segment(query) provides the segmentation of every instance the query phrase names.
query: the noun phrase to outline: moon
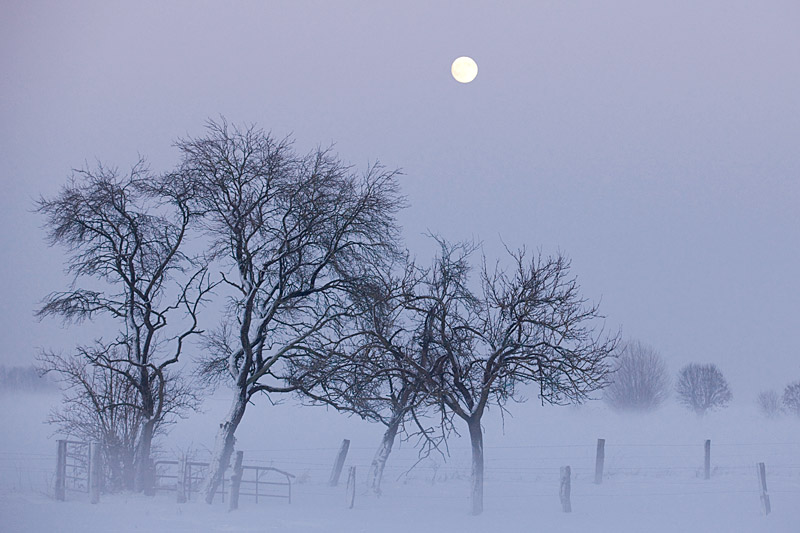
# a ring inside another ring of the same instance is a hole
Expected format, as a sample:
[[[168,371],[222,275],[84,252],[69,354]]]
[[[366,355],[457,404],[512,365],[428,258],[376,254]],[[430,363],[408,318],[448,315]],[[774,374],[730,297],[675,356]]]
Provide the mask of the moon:
[[[454,60],[451,67],[451,72],[455,80],[461,83],[468,83],[474,80],[478,72],[478,67],[475,61],[471,57],[463,56]]]

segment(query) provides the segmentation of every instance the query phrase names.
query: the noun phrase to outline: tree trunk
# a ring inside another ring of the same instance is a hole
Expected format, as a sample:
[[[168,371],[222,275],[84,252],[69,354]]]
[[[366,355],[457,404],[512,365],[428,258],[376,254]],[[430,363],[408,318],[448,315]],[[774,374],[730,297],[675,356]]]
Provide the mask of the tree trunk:
[[[484,458],[483,439],[480,418],[474,417],[466,422],[468,422],[470,436],[472,456],[471,481],[471,514],[478,515],[482,513],[483,508],[484,468]]]
[[[141,492],[145,490],[149,477],[150,457],[155,424],[155,419],[150,419],[142,425],[138,444],[136,448],[134,463],[135,476],[134,479],[134,491]]]
[[[123,484],[124,490],[130,491],[134,489],[135,483],[135,463],[136,451],[129,446],[122,448],[123,476]]]
[[[107,469],[110,485],[106,488],[113,493],[121,490],[130,491],[134,491],[135,469],[134,465],[135,461],[136,451],[129,448],[118,442],[110,444],[105,444],[104,449]]]
[[[211,504],[218,488],[222,482],[233,452],[235,443],[235,432],[244,414],[247,403],[247,397],[246,388],[238,387],[228,414],[221,424],[216,438],[214,450],[211,459],[204,489],[206,503]]]
[[[152,384],[148,368],[142,365],[139,369],[139,392],[142,404],[141,407],[143,416],[145,421],[142,425],[138,442],[136,446],[134,460],[134,491],[139,492],[146,490],[149,477],[150,457],[152,442],[156,421],[154,414],[153,392],[151,389]]]
[[[375,455],[370,467],[368,483],[371,490],[377,495],[381,496],[381,482],[386,463],[391,452],[402,417],[396,416],[390,420],[390,421],[384,434],[380,445]]]

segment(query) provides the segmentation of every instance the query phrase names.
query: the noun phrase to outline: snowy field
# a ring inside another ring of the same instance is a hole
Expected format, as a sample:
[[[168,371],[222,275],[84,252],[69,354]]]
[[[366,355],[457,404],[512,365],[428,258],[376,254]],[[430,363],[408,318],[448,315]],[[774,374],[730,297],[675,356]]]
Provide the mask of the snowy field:
[[[244,464],[273,466],[296,475],[291,504],[279,499],[256,502],[242,495],[239,510],[231,513],[220,500],[210,507],[194,499],[186,504],[175,504],[175,493],[161,492],[154,497],[127,494],[104,495],[98,505],[89,504],[86,494],[68,491],[66,503],[52,499],[56,444],[50,428],[42,423],[50,406],[60,398],[54,395],[0,396],[0,423],[4,429],[0,442],[0,531],[205,531],[368,532],[575,531],[624,532],[791,532],[800,530],[800,421],[789,418],[766,420],[747,409],[734,407],[701,420],[671,404],[651,415],[630,417],[614,414],[597,402],[578,408],[542,407],[534,403],[510,406],[513,416],[502,420],[497,413],[488,414],[485,426],[486,462],[485,513],[478,517],[468,516],[469,450],[466,440],[452,439],[448,461],[432,456],[408,472],[418,458],[411,444],[402,442],[389,459],[382,498],[368,495],[363,481],[382,428],[318,408],[298,407],[292,404],[251,406],[241,427],[237,448],[244,451]],[[215,424],[228,406],[223,394],[207,401],[205,412],[178,423],[159,449],[160,457],[171,459],[188,450],[201,459],[212,442]],[[346,507],[344,477],[337,488],[327,486],[333,460],[343,437],[352,440],[346,466],[356,466],[358,484],[354,509]],[[558,496],[558,471],[564,464],[572,467],[572,514],[562,514]],[[764,461],[773,512],[765,517],[760,506],[755,464]],[[596,438],[606,438],[606,475],[603,485],[593,484]],[[702,479],[703,442],[712,439],[712,480]]]

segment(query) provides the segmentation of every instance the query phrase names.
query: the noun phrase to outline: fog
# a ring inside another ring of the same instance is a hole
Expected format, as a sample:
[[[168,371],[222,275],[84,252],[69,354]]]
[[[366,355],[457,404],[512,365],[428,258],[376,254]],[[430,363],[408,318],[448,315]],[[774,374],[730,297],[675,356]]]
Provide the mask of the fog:
[[[69,490],[65,503],[52,500],[56,443],[46,439],[52,430],[40,422],[58,395],[0,396],[4,434],[0,458],[2,477],[0,512],[9,531],[131,531],[145,529],[155,531],[427,531],[438,532],[506,530],[652,532],[794,531],[800,515],[795,502],[800,486],[796,462],[798,419],[768,420],[749,409],[730,408],[701,419],[672,403],[647,415],[620,415],[595,402],[579,408],[541,407],[535,401],[510,407],[514,418],[490,412],[485,419],[486,477],[485,512],[477,517],[469,516],[469,439],[452,438],[448,460],[434,454],[409,471],[419,457],[411,442],[398,443],[387,464],[383,495],[378,499],[363,486],[370,461],[380,441],[381,427],[320,408],[297,410],[296,405],[254,405],[237,435],[237,448],[244,451],[245,464],[272,466],[295,474],[291,501],[241,497],[239,510],[230,513],[223,501],[207,506],[195,493],[187,504],[175,504],[175,491],[160,491],[153,497],[131,494],[103,494],[98,505],[89,504],[85,493]],[[228,407],[228,396],[219,394],[206,401],[205,413],[180,422],[159,447],[159,458],[174,459],[187,452],[202,461],[213,439],[215,425]],[[572,513],[562,513],[559,501],[559,466],[572,467]],[[327,486],[339,445],[344,438],[351,440],[345,471],[337,487]],[[766,462],[772,514],[763,516],[754,463]],[[596,439],[605,438],[605,477],[601,485],[594,485]],[[354,509],[347,509],[345,480],[349,466],[356,466],[357,486]],[[703,480],[703,443],[711,438],[712,479]]]
[[[615,413],[599,400],[578,408],[541,407],[532,389],[504,421],[495,410],[485,424],[487,459],[486,513],[478,518],[467,517],[468,443],[454,440],[450,476],[437,481],[428,463],[405,482],[396,478],[416,460],[410,442],[392,458],[384,497],[361,495],[348,515],[343,495],[325,487],[326,476],[341,438],[353,440],[353,464],[368,464],[383,428],[319,408],[301,407],[294,397],[276,408],[264,400],[245,416],[239,437],[244,450],[282,450],[285,471],[311,471],[291,507],[271,502],[266,510],[246,505],[235,515],[194,502],[178,508],[168,495],[106,499],[97,507],[77,499],[56,505],[48,472],[55,467],[55,438],[43,423],[57,393],[3,395],[3,454],[2,516],[23,530],[57,529],[36,515],[76,520],[93,512],[102,531],[128,501],[137,515],[150,513],[166,520],[155,529],[263,529],[250,518],[277,514],[282,530],[486,530],[490,525],[572,531],[599,524],[600,530],[637,531],[658,521],[664,531],[758,530],[772,517],[771,531],[784,531],[799,518],[789,502],[800,490],[796,458],[800,427],[793,417],[765,420],[755,409],[756,394],[800,380],[797,344],[800,248],[800,62],[800,6],[795,2],[674,2],[659,6],[638,2],[509,2],[499,5],[465,2],[204,2],[70,3],[5,1],[0,19],[0,245],[2,366],[28,366],[41,347],[64,352],[103,333],[100,322],[67,327],[54,319],[39,321],[33,315],[45,294],[67,287],[63,250],[48,247],[34,200],[57,193],[73,169],[99,161],[126,169],[144,155],[154,171],[168,171],[178,162],[175,140],[202,134],[205,121],[223,116],[233,123],[254,123],[280,137],[292,134],[301,152],[328,145],[359,169],[376,160],[403,171],[401,186],[410,206],[399,215],[406,247],[425,262],[435,249],[426,233],[483,242],[489,257],[520,246],[568,255],[584,296],[600,305],[607,330],[646,342],[662,354],[672,378],[687,362],[714,363],[724,372],[734,395],[730,407],[699,419],[670,398],[659,411],[630,418]],[[223,389],[203,404],[206,412],[177,423],[162,449],[208,449],[229,400]],[[773,515],[760,517],[753,464],[758,460],[779,465]],[[695,476],[707,437],[729,447],[710,490]],[[561,514],[558,503],[557,468],[570,463],[575,471],[573,515]],[[595,439],[608,438],[610,483],[599,487],[590,484]],[[474,82],[460,85],[449,74],[450,62],[461,54],[474,57],[480,70]],[[289,455],[294,448],[322,448],[316,453]],[[273,461],[267,451],[246,460]],[[625,450],[611,443],[643,446]]]

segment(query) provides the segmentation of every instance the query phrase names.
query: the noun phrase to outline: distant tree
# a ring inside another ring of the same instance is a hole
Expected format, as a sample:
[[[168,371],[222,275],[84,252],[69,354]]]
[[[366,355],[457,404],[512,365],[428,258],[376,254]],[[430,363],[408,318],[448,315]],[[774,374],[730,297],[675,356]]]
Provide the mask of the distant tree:
[[[653,348],[637,340],[633,340],[625,343],[621,346],[620,353],[610,377],[611,382],[604,391],[604,399],[612,408],[623,411],[652,411],[661,405],[669,395],[669,379],[666,366],[660,354]]]
[[[777,392],[773,390],[768,390],[760,392],[756,399],[756,404],[758,409],[761,414],[768,418],[775,418],[781,414],[781,399]]]
[[[786,386],[782,396],[782,404],[784,409],[788,412],[795,415],[800,416],[800,381],[796,381]]]
[[[10,391],[19,392],[42,392],[56,390],[55,384],[45,376],[34,366],[17,366],[7,367],[0,364],[0,392]]]
[[[75,277],[66,290],[49,294],[38,312],[38,317],[59,316],[66,321],[79,322],[100,316],[109,317],[116,328],[112,339],[100,339],[91,347],[79,347],[75,354],[79,361],[46,353],[42,355],[43,369],[61,375],[68,388],[74,386],[95,398],[118,398],[120,383],[132,394],[124,397],[125,405],[138,411],[135,418],[139,429],[134,445],[134,489],[143,490],[148,474],[153,436],[166,417],[192,405],[185,396],[176,404],[171,391],[180,378],[176,373],[169,377],[169,369],[175,367],[189,337],[200,333],[197,316],[199,307],[211,286],[207,281],[205,264],[185,252],[185,237],[194,217],[187,204],[192,190],[177,180],[152,174],[141,160],[127,173],[103,166],[75,172],[69,183],[54,198],[40,198],[37,210],[45,216],[45,228],[51,245],[59,245],[67,249],[66,271]],[[84,426],[92,418],[79,415],[84,407],[78,405],[75,410],[66,409],[61,415],[76,414],[80,419],[73,427]],[[83,393],[65,397],[79,404],[85,400]],[[94,409],[109,409],[105,403],[98,402]],[[103,422],[103,413],[95,422]]]
[[[194,206],[203,213],[202,224],[210,244],[210,253],[225,272],[222,285],[231,304],[223,325],[209,340],[209,357],[204,361],[203,374],[232,384],[235,390],[230,410],[219,427],[205,488],[205,500],[211,504],[233,453],[236,432],[248,404],[261,394],[278,394],[313,388],[312,376],[297,376],[295,360],[325,357],[319,345],[335,341],[338,324],[354,312],[348,289],[365,277],[365,269],[396,253],[397,228],[394,216],[405,201],[399,196],[395,173],[373,165],[361,176],[329,151],[319,149],[305,156],[298,155],[287,140],[277,140],[255,127],[236,128],[223,121],[209,122],[206,136],[181,140],[177,145],[183,157],[177,174],[192,184]]]
[[[710,410],[727,406],[732,397],[728,384],[721,371],[713,364],[700,364],[692,363],[682,368],[679,372],[676,387],[677,398],[680,403],[693,410],[699,415],[704,415]]]

